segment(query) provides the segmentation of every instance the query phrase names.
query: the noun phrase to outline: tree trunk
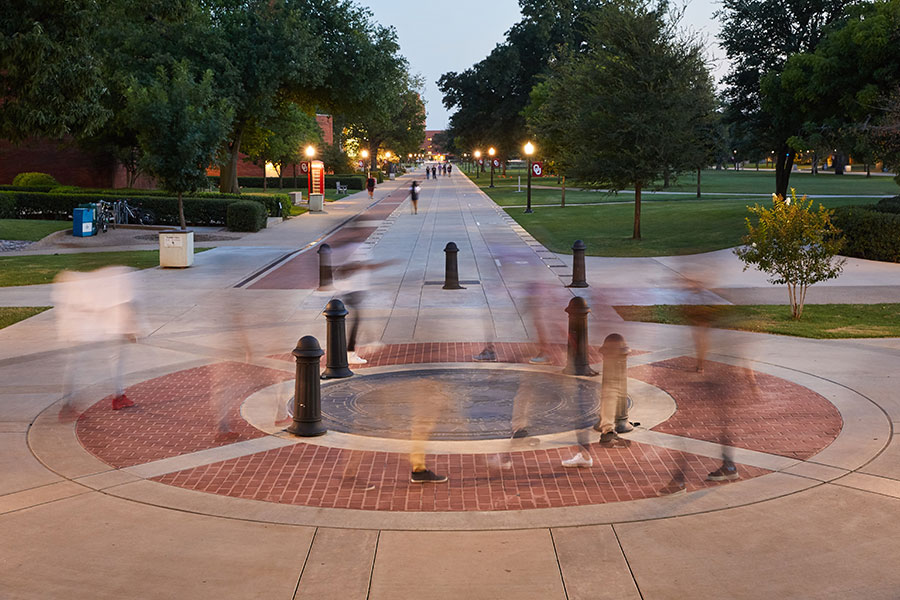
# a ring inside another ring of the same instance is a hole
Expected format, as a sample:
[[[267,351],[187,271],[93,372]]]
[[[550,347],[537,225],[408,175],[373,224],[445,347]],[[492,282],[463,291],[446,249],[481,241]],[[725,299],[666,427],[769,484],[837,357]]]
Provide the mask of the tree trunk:
[[[663,177],[664,181],[663,182],[663,186],[665,189],[669,188],[670,184],[670,172],[667,167],[664,171]]]
[[[277,170],[278,171],[279,179],[279,190],[283,190],[283,177],[284,165],[285,164],[281,163]]]
[[[292,165],[293,169],[293,188],[296,189],[297,187],[297,166],[298,165],[294,164]]]
[[[566,180],[565,176],[562,176],[561,181],[562,185],[561,194],[561,207],[565,207]]]
[[[815,152],[814,151],[813,156],[811,169],[813,175],[817,175],[818,173],[818,164],[817,153]]]
[[[506,178],[507,163],[508,162],[504,159],[502,162],[502,177]]]
[[[843,153],[835,153],[833,160],[833,166],[835,175],[843,175],[844,173],[845,159]]]
[[[228,155],[227,162],[220,166],[220,193],[239,194],[240,190],[238,183],[237,170],[242,134],[239,132],[233,141],[228,144]]]
[[[178,202],[179,216],[180,226],[181,230],[186,230],[186,225],[184,213],[184,207],[183,202],[182,191],[178,191]]]
[[[697,170],[697,187],[696,196],[697,198],[701,198],[701,170],[699,167]]]
[[[267,175],[265,163],[264,162],[263,169],[263,191],[266,192],[267,190]]]
[[[869,163],[866,163],[865,165],[866,177],[868,178],[871,176],[870,167]]]
[[[776,194],[783,198],[787,197],[791,172],[795,156],[795,151],[790,149],[786,144],[783,144],[781,150],[778,155],[776,161]]]
[[[634,214],[633,237],[632,239],[637,240],[641,240],[641,225],[640,221],[641,215],[641,182],[635,182],[635,210]]]

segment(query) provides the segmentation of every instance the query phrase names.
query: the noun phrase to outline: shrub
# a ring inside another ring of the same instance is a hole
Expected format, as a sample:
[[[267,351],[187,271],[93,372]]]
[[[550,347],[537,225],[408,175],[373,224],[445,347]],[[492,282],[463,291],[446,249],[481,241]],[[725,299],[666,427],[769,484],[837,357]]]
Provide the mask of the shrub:
[[[895,197],[882,199],[875,205],[871,208],[876,211],[884,213],[900,214],[900,195]]]
[[[239,201],[228,204],[227,213],[226,222],[230,231],[243,231],[256,232],[265,227],[267,215],[265,209],[260,203],[251,201]]]
[[[6,219],[15,218],[16,216],[16,204],[14,198],[7,196],[0,196],[0,218]]]
[[[845,245],[842,253],[849,256],[871,260],[895,262],[900,262],[900,214],[876,211],[870,206],[854,206],[835,209],[832,222],[842,231],[845,238]]]
[[[16,175],[12,182],[14,186],[30,187],[39,186],[55,186],[59,185],[55,178],[48,174],[37,172],[24,172]]]
[[[325,177],[325,184],[326,188],[334,189],[337,182],[348,186],[348,189],[355,190],[361,190],[365,188],[365,176],[358,174],[327,174]],[[243,188],[263,188],[263,177],[238,177],[239,186]],[[296,189],[308,189],[308,182],[306,176],[298,176]],[[278,188],[278,177],[268,177],[267,185],[270,190]],[[284,183],[287,188],[294,189],[293,177],[285,174]],[[219,184],[219,178],[216,176],[209,176],[211,184],[216,188]]]

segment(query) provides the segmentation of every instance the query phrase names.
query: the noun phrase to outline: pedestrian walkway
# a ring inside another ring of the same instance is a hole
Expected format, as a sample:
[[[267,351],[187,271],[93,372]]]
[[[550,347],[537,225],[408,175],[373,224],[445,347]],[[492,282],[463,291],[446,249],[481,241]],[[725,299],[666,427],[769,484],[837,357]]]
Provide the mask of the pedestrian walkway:
[[[144,322],[140,340],[123,358],[130,408],[111,411],[109,363],[116,350],[108,343],[74,344],[56,339],[53,310],[0,331],[0,598],[46,598],[65,590],[66,598],[572,598],[895,597],[900,585],[894,559],[899,531],[900,452],[893,436],[900,412],[892,380],[900,345],[896,340],[822,342],[732,331],[712,331],[704,373],[697,373],[691,331],[685,327],[623,322],[610,306],[623,300],[684,301],[684,279],[692,268],[711,267],[721,273],[719,287],[702,292],[709,301],[732,302],[773,291],[754,274],[738,274],[725,254],[655,259],[588,259],[588,289],[567,288],[572,265],[544,248],[455,169],[453,175],[426,181],[416,172],[380,186],[372,203],[364,193],[200,255],[190,270],[143,270],[136,285]],[[324,243],[363,249],[380,268],[362,305],[361,354],[369,360],[350,378],[322,382],[326,436],[298,439],[283,432],[294,379],[293,349],[301,335],[327,339],[322,310],[334,292],[318,289],[317,250]],[[591,468],[567,469],[560,463],[574,453],[578,428],[590,428],[598,407],[580,410],[570,386],[599,390],[600,378],[562,376],[568,328],[566,305],[577,294],[589,301],[589,361],[602,372],[599,346],[610,332],[623,335],[630,349],[627,374],[634,428],[628,447],[609,447],[590,430]],[[452,401],[426,448],[428,467],[451,478],[444,484],[409,483],[410,415],[419,399],[407,382],[441,381]],[[894,286],[895,266],[860,263],[841,291]],[[513,396],[525,384],[537,391],[530,436],[511,439]],[[0,304],[49,304],[52,286],[0,289]],[[542,286],[540,309],[548,340],[543,364],[532,365],[538,335],[528,299],[533,285]],[[457,245],[462,290],[442,290],[447,242]],[[63,410],[61,368],[79,357],[78,390],[68,410]],[[733,453],[740,480],[708,481],[726,449]],[[688,493],[669,497],[658,493],[681,468]],[[406,191],[414,177],[422,183],[418,214],[412,214]],[[725,397],[732,414],[728,441],[722,438],[718,416]],[[473,362],[486,344],[494,344],[497,362]]]

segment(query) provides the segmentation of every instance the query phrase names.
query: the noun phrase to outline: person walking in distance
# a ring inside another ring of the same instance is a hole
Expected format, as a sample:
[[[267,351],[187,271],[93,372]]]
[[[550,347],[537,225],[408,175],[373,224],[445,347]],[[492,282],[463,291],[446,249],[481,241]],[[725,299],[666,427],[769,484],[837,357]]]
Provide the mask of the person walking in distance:
[[[417,214],[417,205],[421,188],[419,186],[417,181],[413,181],[410,188],[410,198],[411,204],[412,214]]]
[[[432,178],[436,179],[437,177],[437,170],[436,166],[432,165],[431,170]]]
[[[449,177],[452,173],[452,164],[448,164],[447,167],[447,173]]]
[[[428,167],[427,164],[425,168],[426,180],[429,180],[430,178],[430,167]]]
[[[366,188],[368,192],[370,199],[373,199],[374,189],[375,191],[376,180],[371,174],[367,180]]]

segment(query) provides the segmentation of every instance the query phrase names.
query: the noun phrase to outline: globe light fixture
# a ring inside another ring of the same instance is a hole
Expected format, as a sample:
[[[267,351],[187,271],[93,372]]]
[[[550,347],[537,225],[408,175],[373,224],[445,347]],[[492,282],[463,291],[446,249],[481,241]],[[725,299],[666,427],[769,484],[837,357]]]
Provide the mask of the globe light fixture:
[[[529,141],[524,145],[523,150],[527,158],[527,166],[528,170],[527,177],[527,200],[525,213],[528,214],[534,213],[531,207],[531,189],[532,167],[532,158],[531,158],[535,151],[535,146]]]
[[[475,160],[476,158],[475,163],[476,179],[479,177],[480,169],[479,161],[482,155],[481,151],[479,150],[475,150],[474,152]]]
[[[314,146],[310,145],[305,149],[305,154],[308,158],[312,159],[316,154],[316,150]]]
[[[494,176],[494,160],[493,158],[496,152],[495,148],[489,147],[488,153],[491,158],[491,173],[490,188],[494,188],[494,182],[493,184]]]

